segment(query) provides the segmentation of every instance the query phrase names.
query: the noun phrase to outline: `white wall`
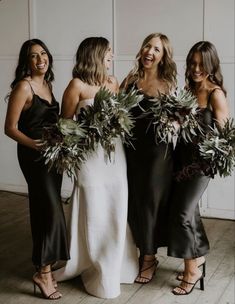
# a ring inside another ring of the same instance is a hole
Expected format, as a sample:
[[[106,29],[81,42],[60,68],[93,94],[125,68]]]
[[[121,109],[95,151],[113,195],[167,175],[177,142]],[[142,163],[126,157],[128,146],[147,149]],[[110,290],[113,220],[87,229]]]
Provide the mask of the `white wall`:
[[[131,67],[136,53],[139,49],[141,43],[145,36],[152,32],[163,32],[169,37],[174,48],[174,56],[178,67],[179,77],[179,87],[184,85],[184,75],[185,57],[190,47],[199,40],[209,40],[216,45],[220,57],[232,115],[234,116],[234,82],[235,78],[234,51],[234,0],[144,0],[69,0],[65,1],[59,0],[0,0],[0,96],[1,100],[0,107],[0,189],[26,192],[26,185],[18,164],[16,156],[16,144],[2,133],[6,110],[5,96],[9,90],[9,85],[13,78],[13,74],[20,46],[26,39],[35,37],[44,40],[53,54],[56,80],[54,84],[54,91],[58,101],[60,101],[64,90],[71,77],[71,72],[74,62],[74,57],[78,44],[87,36],[103,36],[108,38],[112,43],[115,55],[114,59],[113,72],[121,82]],[[211,182],[201,202],[201,211],[203,215],[234,219],[234,176],[224,179],[217,178]],[[71,189],[71,181],[65,177],[62,190],[63,196],[69,196]]]

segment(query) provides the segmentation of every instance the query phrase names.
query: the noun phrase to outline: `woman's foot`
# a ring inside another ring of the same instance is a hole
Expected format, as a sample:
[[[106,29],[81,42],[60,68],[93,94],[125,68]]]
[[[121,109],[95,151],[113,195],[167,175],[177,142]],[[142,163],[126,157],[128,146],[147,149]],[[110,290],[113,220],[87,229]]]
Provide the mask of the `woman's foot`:
[[[138,275],[135,280],[136,283],[145,284],[149,283],[152,280],[155,273],[158,262],[155,257],[156,256],[149,255],[145,255],[143,258],[143,259],[140,264],[140,270]]]
[[[55,288],[56,289],[58,287],[57,282],[52,273],[52,281]]]
[[[53,285],[55,289],[58,287],[57,282],[52,273],[52,279]],[[34,275],[34,277],[37,273],[38,275],[38,270]]]
[[[62,297],[61,293],[56,290],[53,283],[52,278],[51,271],[43,272],[44,271],[40,271],[36,273],[35,274],[33,277],[34,289],[34,293],[36,293],[36,285],[40,289],[42,296],[47,299],[56,300],[61,298]]]
[[[203,256],[196,258],[196,263],[198,268],[199,267],[203,266],[203,276],[205,276],[205,257]],[[184,276],[184,272],[179,272],[176,278],[178,281],[182,281]]]
[[[190,293],[191,293],[198,281],[200,281],[200,289],[203,290],[204,290],[204,278],[202,273],[198,268],[194,271],[196,272],[189,272],[187,273],[185,272],[182,280],[179,286],[175,287],[172,291],[173,294],[178,295],[186,295]]]

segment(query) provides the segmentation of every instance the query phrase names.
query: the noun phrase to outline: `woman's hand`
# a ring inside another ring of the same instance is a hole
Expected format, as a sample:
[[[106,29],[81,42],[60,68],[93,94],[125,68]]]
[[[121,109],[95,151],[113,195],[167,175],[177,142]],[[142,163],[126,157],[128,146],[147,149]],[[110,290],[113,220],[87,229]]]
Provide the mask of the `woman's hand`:
[[[33,140],[34,144],[34,149],[39,150],[37,151],[41,151],[45,145],[46,143],[46,142],[40,139],[35,139]]]

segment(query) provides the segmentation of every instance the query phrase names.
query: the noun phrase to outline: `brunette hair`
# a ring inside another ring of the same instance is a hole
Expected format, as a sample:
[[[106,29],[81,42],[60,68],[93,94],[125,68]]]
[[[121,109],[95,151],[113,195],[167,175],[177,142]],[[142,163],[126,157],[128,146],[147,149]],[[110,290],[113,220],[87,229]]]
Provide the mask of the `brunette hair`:
[[[31,39],[26,41],[25,41],[21,47],[19,55],[18,63],[15,72],[15,78],[11,84],[11,88],[13,89],[18,82],[26,77],[30,75],[29,64],[29,58],[31,47],[34,45],[39,45],[44,49],[48,56],[49,60],[49,66],[47,71],[45,75],[45,80],[49,83],[53,81],[54,79],[54,74],[52,70],[53,64],[53,58],[49,50],[45,44],[44,42],[43,42],[39,39]]]
[[[195,86],[195,83],[192,78],[190,73],[193,57],[195,53],[199,52],[202,56],[203,70],[209,75],[208,78],[209,79],[211,83],[213,83],[217,85],[222,89],[226,97],[226,91],[223,85],[223,77],[221,72],[220,63],[220,62],[217,51],[215,47],[211,42],[207,41],[200,41],[193,45],[188,54],[186,60],[186,66],[185,79],[187,87],[191,90],[194,90]]]
[[[73,78],[80,78],[84,82],[90,85],[102,85],[108,78],[107,70],[104,64],[104,58],[109,46],[109,42],[106,38],[102,37],[90,37],[83,40],[79,46],[76,53],[76,63],[74,67],[72,72]]]

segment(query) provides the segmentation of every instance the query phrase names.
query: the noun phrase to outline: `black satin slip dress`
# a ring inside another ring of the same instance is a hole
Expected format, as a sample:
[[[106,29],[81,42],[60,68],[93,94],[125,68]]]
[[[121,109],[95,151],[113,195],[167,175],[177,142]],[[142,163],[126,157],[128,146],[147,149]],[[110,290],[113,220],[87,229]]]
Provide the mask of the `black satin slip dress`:
[[[54,167],[49,171],[42,158],[40,152],[29,148],[18,143],[17,150],[19,164],[28,185],[28,190],[31,228],[33,244],[32,257],[33,264],[38,267],[48,265],[60,260],[69,260],[69,252],[67,242],[67,236],[65,220],[60,193],[62,181],[62,175],[58,174]],[[31,87],[33,95],[32,104],[29,109],[22,112],[18,124],[18,128],[21,132],[34,139],[41,139],[43,127],[46,127],[57,122],[59,111],[59,104],[52,94],[52,102],[50,103],[36,95]]]
[[[179,181],[174,180],[170,200],[169,232],[168,245],[168,255],[174,257],[187,259],[191,259],[206,255],[209,250],[209,243],[200,215],[199,206],[199,202],[209,183],[210,177],[205,175],[201,172],[195,174],[190,177],[186,177]],[[200,162],[199,154],[196,146],[191,143],[186,144],[182,142],[177,145],[174,154],[174,167],[176,172],[180,173],[188,166],[198,161]],[[209,94],[207,107],[201,109],[201,118],[203,122],[205,132],[209,131],[209,126],[213,126],[213,112],[209,109],[210,97],[214,90]]]
[[[132,145],[125,146],[127,162],[128,190],[128,220],[133,236],[135,242],[140,251],[140,255],[150,254],[151,255],[156,253],[159,247],[167,246],[167,232],[168,200],[171,186],[173,169],[172,150],[172,145],[167,145],[163,143],[156,144],[155,139],[155,134],[153,125],[150,126],[150,119],[147,117],[142,117],[143,112],[142,109],[147,110],[152,104],[151,97],[145,95],[139,106],[134,107],[131,112],[136,119],[135,126],[132,131],[133,132]],[[127,91],[133,86],[131,84]]]

